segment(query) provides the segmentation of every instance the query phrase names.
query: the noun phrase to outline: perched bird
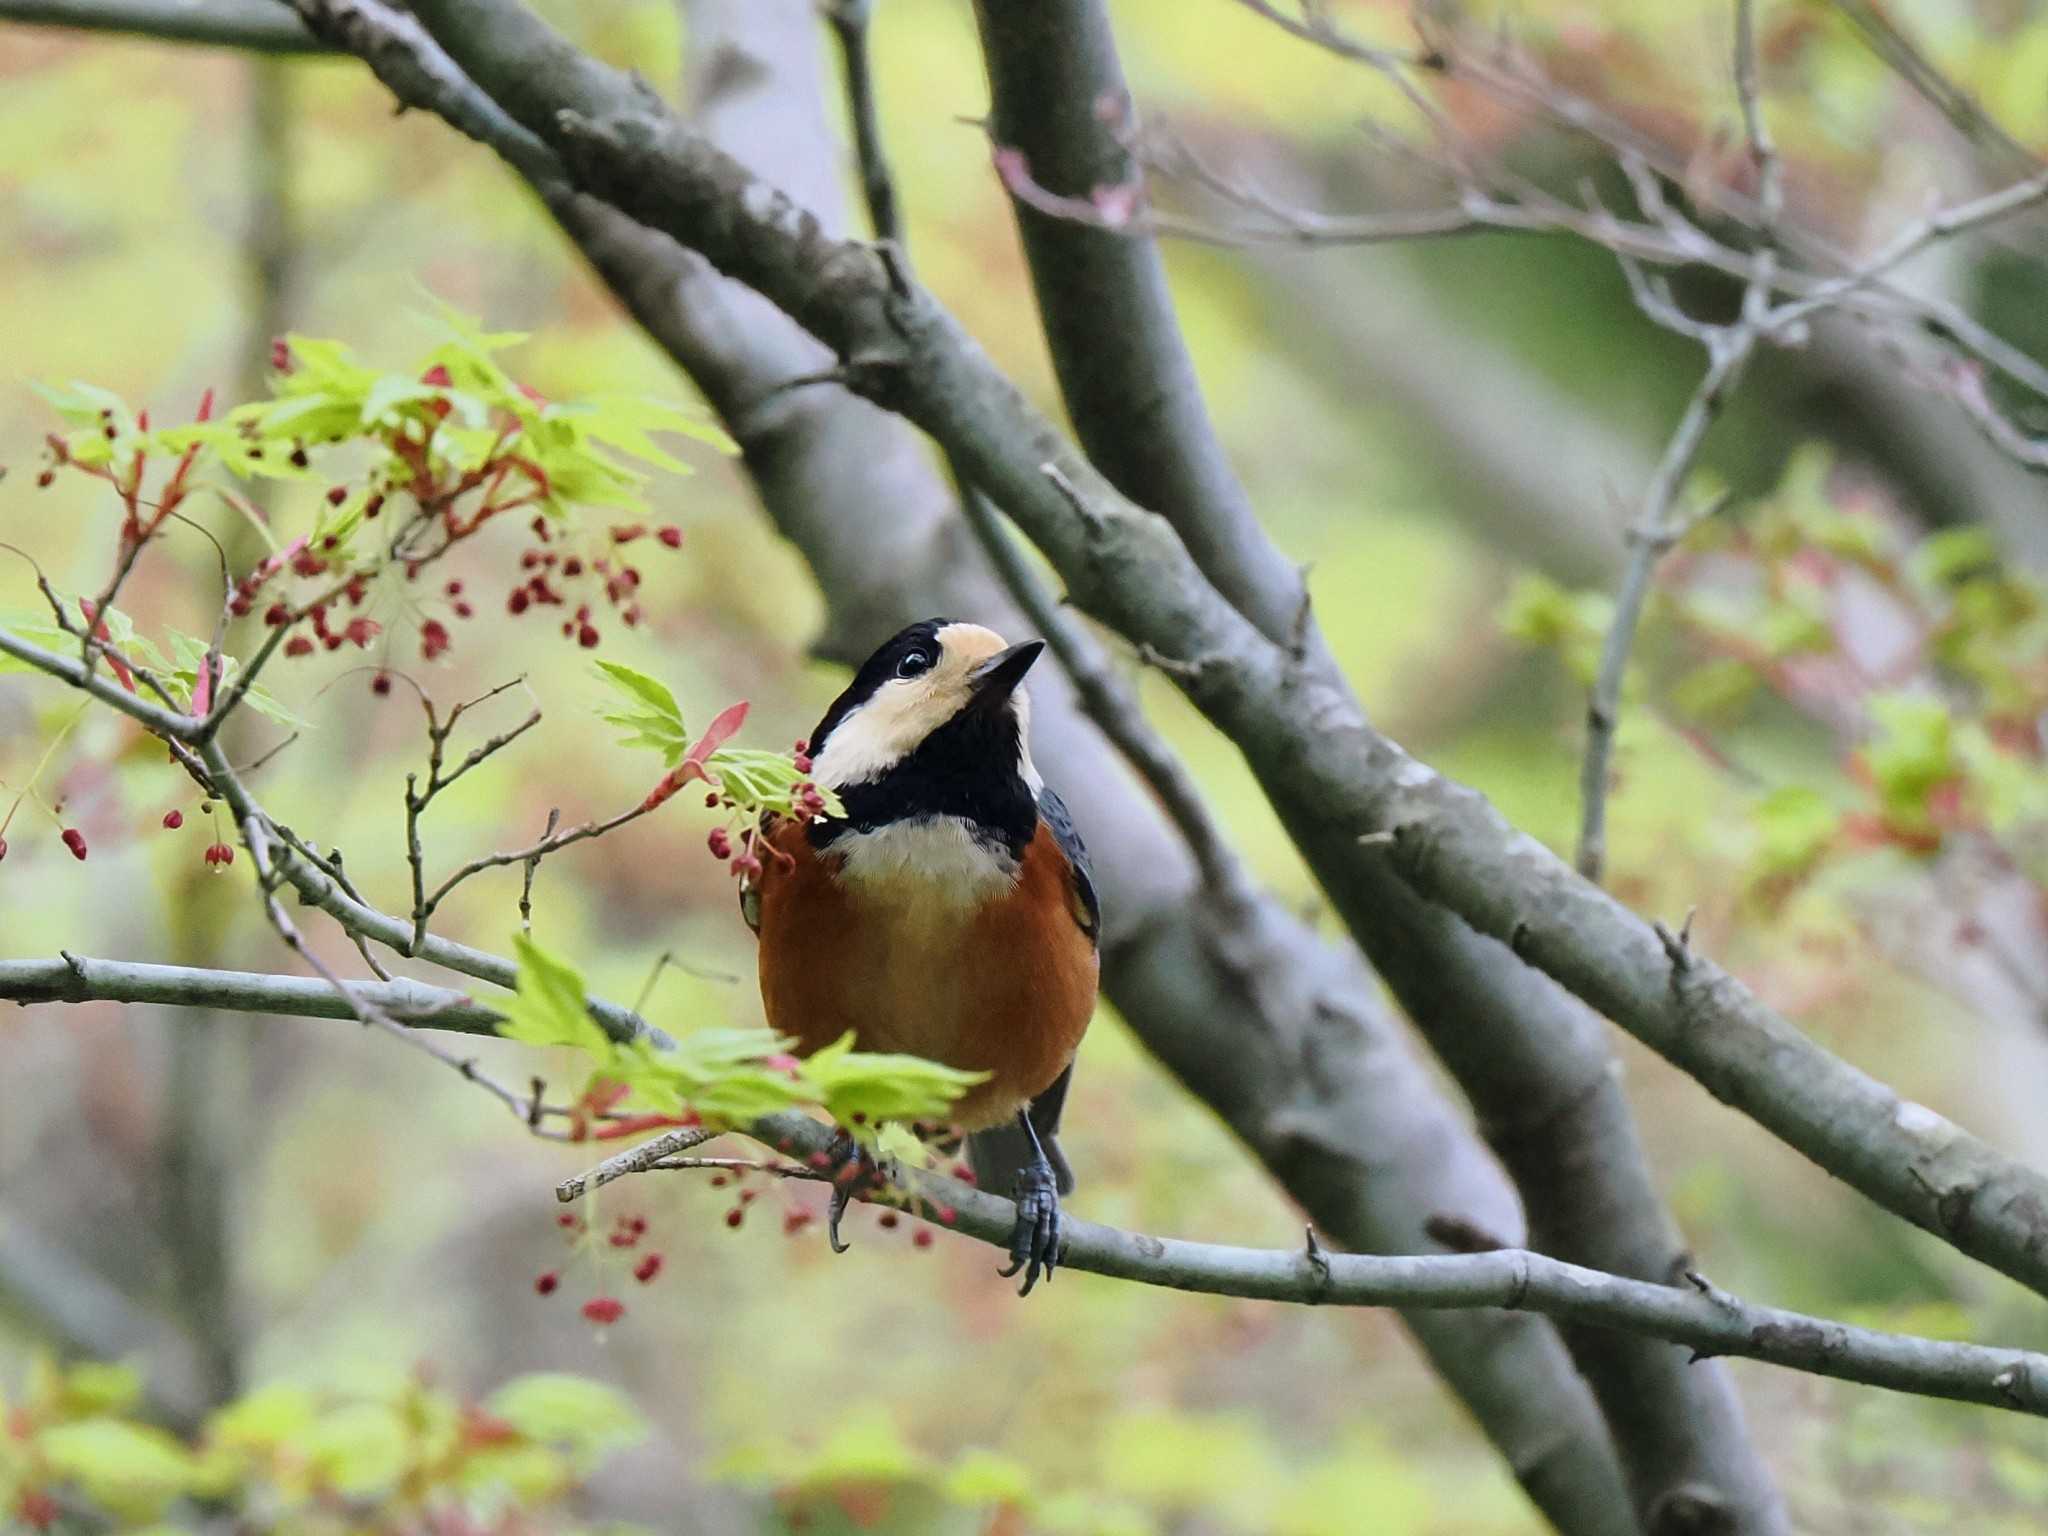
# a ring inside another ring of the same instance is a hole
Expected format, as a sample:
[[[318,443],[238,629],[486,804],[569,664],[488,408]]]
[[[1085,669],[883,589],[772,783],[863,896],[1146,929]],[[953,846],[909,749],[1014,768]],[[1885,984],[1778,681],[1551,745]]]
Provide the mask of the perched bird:
[[[1057,1265],[1060,1197],[1073,1183],[1054,1136],[1080,1040],[1092,1015],[1097,991],[1099,910],[1085,851],[1063,803],[1035,769],[1028,746],[1029,700],[1021,684],[1044,642],[1013,645],[979,625],[934,618],[905,628],[869,657],[808,738],[814,778],[839,796],[845,815],[775,823],[767,832],[761,872],[742,894],[742,910],[759,937],[759,974],[768,1025],[808,1054],[852,1031],[861,1049],[907,1053],[989,1075],[954,1105],[980,1181],[1013,1192],[1018,1210],[1006,1275],[1024,1271],[1024,1292]],[[846,1195],[839,1186],[832,1208],[833,1246]]]

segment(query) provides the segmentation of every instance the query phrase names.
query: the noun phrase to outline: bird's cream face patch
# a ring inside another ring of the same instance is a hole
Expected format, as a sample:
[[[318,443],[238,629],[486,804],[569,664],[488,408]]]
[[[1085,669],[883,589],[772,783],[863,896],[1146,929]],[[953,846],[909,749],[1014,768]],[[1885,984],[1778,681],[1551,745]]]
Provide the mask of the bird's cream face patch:
[[[938,654],[932,668],[914,677],[888,679],[835,727],[814,762],[813,777],[826,788],[839,789],[876,778],[898,763],[967,705],[972,695],[971,675],[980,664],[1007,648],[1003,639],[985,626],[956,622],[937,631]],[[1026,708],[1021,688],[1014,695],[1022,719]]]

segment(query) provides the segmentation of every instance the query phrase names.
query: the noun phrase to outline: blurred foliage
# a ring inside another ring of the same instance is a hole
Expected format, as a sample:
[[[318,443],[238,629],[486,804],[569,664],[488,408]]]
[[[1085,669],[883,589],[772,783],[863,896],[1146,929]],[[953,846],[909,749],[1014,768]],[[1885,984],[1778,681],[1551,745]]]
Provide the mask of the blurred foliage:
[[[88,1009],[0,1017],[0,1202],[188,1330],[228,1330],[246,1376],[359,1425],[422,1392],[461,1408],[530,1373],[602,1382],[648,1426],[535,1523],[627,1519],[682,1532],[1139,1530],[1471,1536],[1531,1530],[1527,1506],[1389,1320],[1171,1296],[1074,1276],[1018,1307],[983,1246],[856,1219],[855,1253],[826,1255],[804,1189],[711,1188],[687,1174],[628,1181],[575,1244],[575,1285],[592,1299],[625,1295],[652,1248],[610,1245],[620,1215],[658,1229],[665,1276],[607,1328],[535,1293],[558,1250],[549,1187],[592,1155],[528,1142],[464,1083],[340,1026]],[[805,571],[750,506],[739,465],[596,436],[566,402],[614,401],[624,431],[683,387],[495,162],[337,61],[289,66],[290,134],[255,133],[244,60],[129,41],[0,28],[0,538],[30,548],[64,594],[98,592],[122,514],[117,493],[80,475],[32,488],[49,409],[25,381],[91,379],[138,406],[168,455],[203,392],[264,374],[275,337],[245,333],[259,276],[246,187],[266,158],[284,170],[296,271],[283,300],[294,332],[349,340],[291,378],[368,403],[367,362],[460,345],[418,293],[531,336],[510,358],[547,405],[447,361],[390,374],[399,419],[449,405],[458,479],[499,414],[550,413],[597,496],[638,496],[684,547],[645,566],[639,626],[604,625],[602,657],[667,690],[678,722],[710,722],[739,697],[761,742],[800,738],[842,680],[804,658],[822,611]],[[2040,1160],[2040,1011],[1957,1006],[1870,905],[1905,893],[1907,927],[1950,932],[1958,898],[1932,881],[1982,833],[2031,862],[2035,761],[2001,724],[2036,706],[2032,578],[1963,536],[1925,530],[1883,476],[1883,425],[1823,418],[1798,357],[1766,358],[1708,444],[1736,505],[1674,558],[1627,694],[1611,833],[1616,891],[1644,912],[1701,911],[1695,935],[1827,1043],[1907,1093]],[[1232,453],[1276,539],[1305,564],[1330,642],[1382,723],[1558,846],[1574,833],[1582,676],[1527,653],[1491,617],[1585,665],[1608,598],[1526,569],[1544,550],[1533,505],[1487,521],[1502,493],[1430,431],[1427,406],[1349,347],[1347,320],[1391,294],[1430,327],[1485,338],[1560,404],[1651,452],[1698,376],[1697,349],[1644,323],[1607,256],[1555,241],[1488,238],[1425,247],[1262,256],[1174,247],[1166,253],[1197,364]],[[586,711],[653,716],[665,755],[703,738],[593,679],[583,647],[493,613],[431,660],[396,642],[457,600],[397,579],[372,643],[302,656],[278,702],[313,727],[259,781],[281,816],[343,847],[364,891],[403,906],[402,779],[423,752],[417,714],[367,686],[366,661],[467,698],[523,672],[546,717],[520,745],[437,801],[428,848],[451,863],[643,800],[648,765]],[[180,958],[279,967],[241,880],[205,877],[201,806],[129,731],[50,686],[0,677],[0,783],[34,782],[94,849],[81,865],[50,835],[18,836],[0,871],[0,953]],[[1877,1324],[2048,1344],[2025,1299],[1855,1199],[1630,1047],[1630,1093],[1689,1240],[1718,1281],[1762,1299]],[[1739,1366],[1735,1378],[1803,1531],[2038,1530],[2048,1481],[2029,1425]],[[1225,0],[1115,0],[1131,78],[1148,116],[1200,146],[1371,207],[1383,174],[1358,123],[1399,107],[1377,77],[1289,40]],[[1054,402],[1028,288],[977,120],[987,106],[967,8],[947,0],[881,6],[876,75],[920,272],[1037,399]],[[1861,249],[1991,173],[1828,4],[1762,4],[1766,98],[1800,220]],[[601,992],[698,1028],[758,1024],[729,874],[674,815],[549,859],[535,888],[534,941]],[[1229,1242],[1293,1244],[1298,1218],[1107,1013],[1089,1036],[1064,1132],[1089,1218]],[[1526,1],[1461,8],[1474,28],[1507,25],[1554,73],[1721,176],[1739,160],[1724,4]],[[170,1049],[198,1029],[225,1047],[211,1124],[231,1168],[232,1292],[220,1316],[190,1311],[169,1281],[181,1234],[164,1226]],[[2048,149],[2047,20],[2034,2],[1919,0],[1886,10],[2022,144]],[[1947,637],[1911,687],[1854,688],[1853,709],[1821,716],[1773,677],[1835,667],[1836,594],[1873,585]],[[1141,686],[1263,879],[1311,911],[1318,898],[1237,757],[1155,676]],[[140,569],[121,607],[190,688],[220,608],[218,557],[194,535]],[[279,527],[358,536],[379,454],[359,444],[296,474],[222,483]],[[2032,225],[1926,265],[2029,346],[2047,308]],[[667,0],[557,1],[550,14],[611,61],[676,81],[688,40]],[[1566,188],[1598,167],[1536,116],[1454,87],[1445,105],[1475,142]],[[467,882],[436,917],[441,932],[500,948],[516,920],[517,870]],[[1586,467],[1576,515],[1615,550],[1638,488]],[[37,1329],[0,1300],[0,1382],[23,1403]],[[1380,42],[1410,41],[1404,4],[1333,0],[1331,13]],[[491,584],[512,527],[449,554],[447,579]],[[1490,430],[1515,424],[1485,371],[1452,380],[1452,396]],[[250,562],[271,546],[218,499],[194,514]],[[156,1440],[131,1409],[95,1408],[183,1466],[207,1439]],[[217,451],[250,419],[283,447],[304,433],[266,415],[212,423]],[[479,1059],[507,1076],[534,1065],[528,1046],[481,1041]],[[36,613],[31,572],[9,559],[0,605]],[[623,449],[648,478],[621,484],[581,459]],[[541,1070],[576,1082],[588,1056],[551,1046]],[[250,760],[284,735],[251,728],[235,749]]]
[[[109,1529],[166,1535],[208,1529],[224,1518],[281,1536],[375,1536],[418,1531],[607,1533],[626,1536],[622,1525],[592,1526],[575,1518],[571,1507],[584,1483],[609,1457],[646,1439],[647,1427],[637,1408],[608,1387],[563,1375],[535,1374],[513,1379],[481,1400],[469,1400],[416,1378],[377,1395],[322,1393],[294,1385],[266,1386],[216,1410],[189,1442],[146,1421],[140,1375],[126,1366],[86,1363],[61,1369],[39,1355],[14,1401],[0,1396],[0,1513],[30,1531]]]

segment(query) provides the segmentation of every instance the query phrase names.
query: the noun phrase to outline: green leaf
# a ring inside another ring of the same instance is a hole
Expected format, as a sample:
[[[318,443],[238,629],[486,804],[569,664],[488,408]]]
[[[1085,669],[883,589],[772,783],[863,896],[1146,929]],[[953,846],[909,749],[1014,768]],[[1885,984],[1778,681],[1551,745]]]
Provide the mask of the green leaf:
[[[1672,703],[1684,714],[1698,718],[1726,718],[1755,696],[1762,683],[1755,669],[1747,663],[1733,658],[1717,658],[1691,670],[1672,687]]]
[[[133,1408],[142,1398],[143,1384],[141,1374],[134,1368],[120,1364],[85,1361],[73,1365],[66,1371],[63,1384],[64,1409],[69,1414],[95,1416],[121,1413]]]
[[[1872,697],[1869,708],[1878,729],[1877,739],[1865,750],[1865,759],[1886,811],[1916,821],[1924,819],[1928,794],[1956,772],[1951,713],[1941,699],[1925,694],[1891,693]]]
[[[409,1464],[407,1425],[395,1409],[385,1403],[362,1402],[345,1405],[322,1416],[300,1441],[300,1448],[316,1476],[327,1486],[347,1497],[366,1497],[395,1485],[404,1474]]]
[[[951,1104],[972,1086],[987,1079],[990,1074],[964,1072],[919,1057],[889,1053],[856,1052],[851,1032],[803,1061],[802,1076],[817,1098],[843,1125],[862,1117],[871,1122],[894,1119],[943,1119]]]
[[[456,1485],[483,1500],[486,1506],[529,1506],[558,1498],[575,1483],[575,1470],[561,1453],[538,1443],[486,1446],[463,1457],[455,1479]]]
[[[303,1436],[317,1420],[317,1406],[313,1395],[301,1387],[275,1383],[253,1391],[217,1412],[207,1421],[206,1442],[233,1449],[267,1451],[292,1442]]]
[[[949,1499],[962,1504],[1026,1504],[1030,1499],[1031,1487],[1029,1471],[1019,1461],[982,1449],[969,1449],[947,1474],[944,1481],[944,1492]]]
[[[172,629],[168,634],[176,664],[171,674],[181,700],[188,706],[210,643]],[[308,731],[315,728],[259,685],[252,685],[244,696],[244,704],[259,714],[286,729]],[[223,652],[220,675],[214,696],[216,703],[240,671],[240,661]]]
[[[1816,791],[1802,786],[1785,786],[1770,793],[1757,806],[1755,816],[1759,834],[1759,872],[1766,877],[1780,878],[1804,873],[1830,847],[1840,829],[1841,813]]]
[[[534,1373],[513,1379],[487,1399],[486,1410],[538,1444],[563,1447],[579,1459],[594,1458],[641,1444],[649,1435],[649,1426],[634,1404],[615,1389],[587,1379],[563,1373]]]
[[[805,1470],[805,1480],[824,1482],[851,1481],[901,1482],[922,1478],[932,1470],[932,1462],[905,1439],[891,1417],[878,1405],[855,1411],[834,1431]]]
[[[544,952],[524,933],[515,935],[513,942],[519,966],[514,997],[502,1006],[507,1018],[497,1027],[500,1036],[538,1046],[567,1045],[602,1055],[609,1051],[610,1040],[587,1012],[586,991],[582,978],[574,969]]]
[[[177,1441],[161,1430],[110,1418],[93,1418],[46,1428],[36,1437],[37,1448],[55,1475],[78,1486],[91,1499],[123,1511],[154,1512],[190,1487],[197,1469],[191,1456]]]
[[[1923,539],[1910,557],[1910,567],[1916,576],[1931,585],[1952,586],[1967,578],[1998,569],[2001,563],[2001,554],[1996,541],[1989,531],[1981,527],[1959,527],[1936,532]]]
[[[681,710],[671,690],[652,676],[620,663],[600,660],[596,664],[601,676],[634,707],[601,712],[602,719],[629,732],[621,744],[660,751],[668,767],[680,762],[690,745]]]

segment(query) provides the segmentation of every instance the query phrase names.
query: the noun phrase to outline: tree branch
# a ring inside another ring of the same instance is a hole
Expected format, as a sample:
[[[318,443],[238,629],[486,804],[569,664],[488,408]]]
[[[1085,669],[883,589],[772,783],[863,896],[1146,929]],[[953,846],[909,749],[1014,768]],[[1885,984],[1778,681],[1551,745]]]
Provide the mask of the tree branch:
[[[267,1013],[293,1017],[355,1019],[358,1007],[374,1008],[403,1023],[465,1033],[492,1035],[503,1015],[460,992],[401,977],[387,982],[349,981],[344,997],[323,979],[96,959],[65,953],[54,959],[0,960],[0,999],[22,1005],[106,1001]]]
[[[1743,1302],[1693,1276],[1690,1290],[1612,1276],[1517,1249],[1437,1256],[1376,1256],[1326,1252],[1312,1237],[1305,1251],[1260,1250],[1156,1237],[1070,1218],[1065,1225],[1064,1267],[1133,1282],[1209,1294],[1304,1304],[1435,1309],[1529,1309],[1582,1325],[1636,1332],[1709,1354],[1742,1357],[1842,1380],[2048,1417],[2048,1355],[1869,1330]],[[174,984],[178,1002],[222,1009],[331,1016],[331,999],[312,998],[305,978],[63,959],[52,962],[0,962],[0,997],[17,1001],[74,1001],[91,994],[127,1001]],[[941,1224],[997,1247],[1006,1246],[1015,1215],[1013,1202],[944,1176],[912,1170],[901,1177],[912,1211],[938,1214]],[[560,1187],[563,1200],[700,1144],[704,1133],[690,1130],[653,1140]],[[746,1128],[749,1135],[800,1160],[832,1143],[831,1128],[803,1114],[770,1115]],[[422,1026],[475,1032],[476,1018],[453,999],[442,1012],[421,1017]],[[398,995],[412,1005],[439,989],[423,988]],[[796,1167],[791,1176],[816,1176],[809,1167]],[[377,989],[360,986],[364,1002]]]
[[[316,38],[277,0],[0,0],[0,21],[136,34],[164,41],[226,47],[263,53],[311,54],[331,51],[331,47]]]

